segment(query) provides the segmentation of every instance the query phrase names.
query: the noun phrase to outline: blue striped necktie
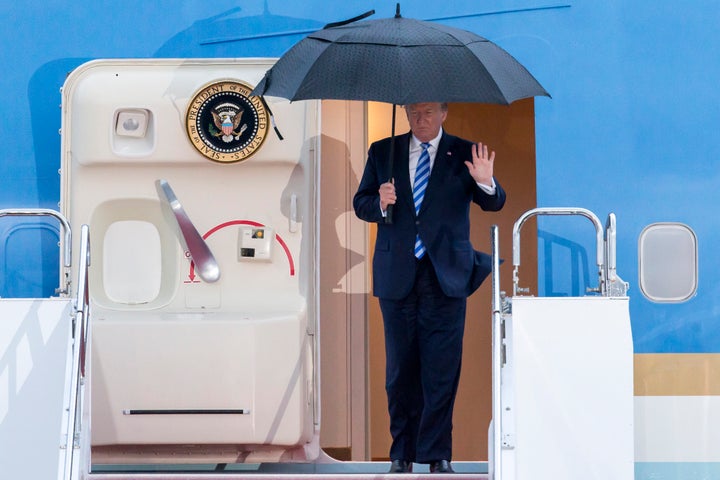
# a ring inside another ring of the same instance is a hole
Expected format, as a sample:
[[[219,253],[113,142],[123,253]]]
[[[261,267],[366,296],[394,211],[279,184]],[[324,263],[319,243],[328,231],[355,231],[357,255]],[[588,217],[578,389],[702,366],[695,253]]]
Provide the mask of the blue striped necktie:
[[[413,188],[413,193],[416,217],[418,215],[424,196],[430,174],[430,159],[428,149],[430,143],[421,143],[422,151],[418,160]],[[416,238],[414,250],[416,259],[420,259],[424,256],[426,249],[418,234]]]

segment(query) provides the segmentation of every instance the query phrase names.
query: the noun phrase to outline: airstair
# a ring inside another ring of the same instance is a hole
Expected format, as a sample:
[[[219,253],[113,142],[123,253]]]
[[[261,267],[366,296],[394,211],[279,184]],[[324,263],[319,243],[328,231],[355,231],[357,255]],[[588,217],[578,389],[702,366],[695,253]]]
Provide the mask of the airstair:
[[[594,213],[578,208],[541,208],[529,211],[516,222],[513,234],[513,296],[506,296],[499,288],[498,228],[492,228],[493,260],[493,421],[489,430],[489,463],[455,462],[456,477],[472,479],[519,479],[523,478],[572,479],[585,472],[585,478],[633,478],[632,346],[629,323],[627,284],[617,275],[614,256],[615,218],[611,213],[604,230]],[[49,299],[1,299],[0,308],[5,319],[21,318],[20,333],[36,320],[48,333],[53,327],[66,335],[66,340],[56,371],[65,371],[61,432],[57,458],[58,480],[100,479],[204,479],[337,478],[368,479],[391,478],[385,462],[336,462],[320,452],[315,458],[292,461],[266,461],[199,463],[187,459],[198,458],[198,445],[176,445],[152,450],[155,457],[166,455],[163,459],[136,463],[143,449],[126,448],[136,460],[129,463],[95,463],[91,454],[91,405],[88,386],[94,369],[86,353],[92,350],[89,279],[91,264],[90,234],[88,224],[81,227],[75,282],[69,276],[72,240],[70,224],[60,213],[44,209],[0,210],[0,216],[50,216],[57,219],[63,231],[61,282],[57,296]],[[520,229],[529,218],[542,215],[578,215],[590,219],[597,232],[598,287],[589,296],[570,298],[548,298],[529,296],[520,285]],[[417,466],[415,473],[400,475],[404,478],[439,478]],[[168,206],[177,201],[166,185],[158,185],[158,191],[167,193]],[[16,345],[5,349],[18,351],[20,334],[13,337]],[[206,446],[217,455],[217,445]],[[174,210],[180,214],[184,210],[176,204]]]
[[[498,230],[493,226],[493,418],[489,432],[489,478],[506,480],[529,479],[565,480],[607,478],[631,480],[634,476],[633,384],[633,348],[629,309],[628,284],[618,276],[616,262],[616,221],[614,213],[608,216],[605,228],[593,212],[580,208],[536,208],[525,213],[515,222],[513,230],[513,296],[507,296],[499,290],[499,273]],[[585,217],[593,223],[596,243],[597,287],[583,297],[537,297],[520,285],[520,231],[529,219],[540,216],[570,216]]]

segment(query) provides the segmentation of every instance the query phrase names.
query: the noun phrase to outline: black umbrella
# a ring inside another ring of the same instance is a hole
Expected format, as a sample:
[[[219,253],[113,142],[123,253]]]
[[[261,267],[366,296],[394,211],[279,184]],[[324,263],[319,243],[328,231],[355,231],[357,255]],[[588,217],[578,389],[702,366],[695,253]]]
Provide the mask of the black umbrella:
[[[550,96],[531,74],[507,52],[488,40],[468,31],[429,22],[401,17],[398,4],[395,17],[375,20],[358,21],[374,13],[373,11],[347,21],[328,25],[321,30],[310,34],[287,51],[267,73],[253,91],[253,95],[282,97],[290,100],[327,99],[378,101],[393,104],[392,130],[394,138],[395,106],[424,102],[471,102],[509,104],[516,100],[541,95]]]

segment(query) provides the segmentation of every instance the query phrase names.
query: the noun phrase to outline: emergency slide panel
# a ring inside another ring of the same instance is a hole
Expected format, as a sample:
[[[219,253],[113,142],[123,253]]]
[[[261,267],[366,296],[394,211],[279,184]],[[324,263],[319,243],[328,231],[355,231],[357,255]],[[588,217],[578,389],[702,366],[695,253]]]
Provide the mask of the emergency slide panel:
[[[93,446],[212,444],[303,446],[312,440],[315,428],[316,390],[314,371],[316,308],[315,229],[317,156],[319,136],[319,101],[294,102],[249,96],[273,61],[266,59],[98,60],[81,66],[69,76],[63,89],[62,210],[74,228],[87,223],[94,241],[89,279],[93,332],[91,392]],[[283,138],[273,130],[273,117]]]
[[[153,318],[125,313],[112,322],[99,320],[93,337],[96,362],[93,366],[93,402],[106,410],[102,416],[95,411],[93,440],[96,445],[120,444],[257,444],[294,445],[311,433],[303,422],[312,394],[306,375],[311,366],[305,332],[301,330],[300,314],[283,316],[259,315],[242,318],[225,313],[193,314],[166,314]],[[118,337],[127,339],[127,329],[143,332],[129,344],[118,342]],[[106,359],[122,360],[121,365],[107,363]]]

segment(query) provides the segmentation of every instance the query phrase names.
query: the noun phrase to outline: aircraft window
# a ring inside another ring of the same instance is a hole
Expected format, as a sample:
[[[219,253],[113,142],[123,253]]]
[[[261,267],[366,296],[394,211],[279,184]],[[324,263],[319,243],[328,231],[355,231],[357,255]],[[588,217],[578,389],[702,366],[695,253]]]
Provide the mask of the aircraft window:
[[[158,298],[161,288],[162,257],[160,236],[156,227],[151,222],[135,220],[124,220],[111,223],[105,233],[103,249],[103,277],[105,292],[110,300],[116,303],[135,305],[148,303]]]
[[[696,294],[698,280],[698,257],[697,238],[693,230],[686,225],[678,223],[657,223],[647,226],[641,233],[639,239],[639,283],[642,293],[653,302],[678,303],[686,301]]]

